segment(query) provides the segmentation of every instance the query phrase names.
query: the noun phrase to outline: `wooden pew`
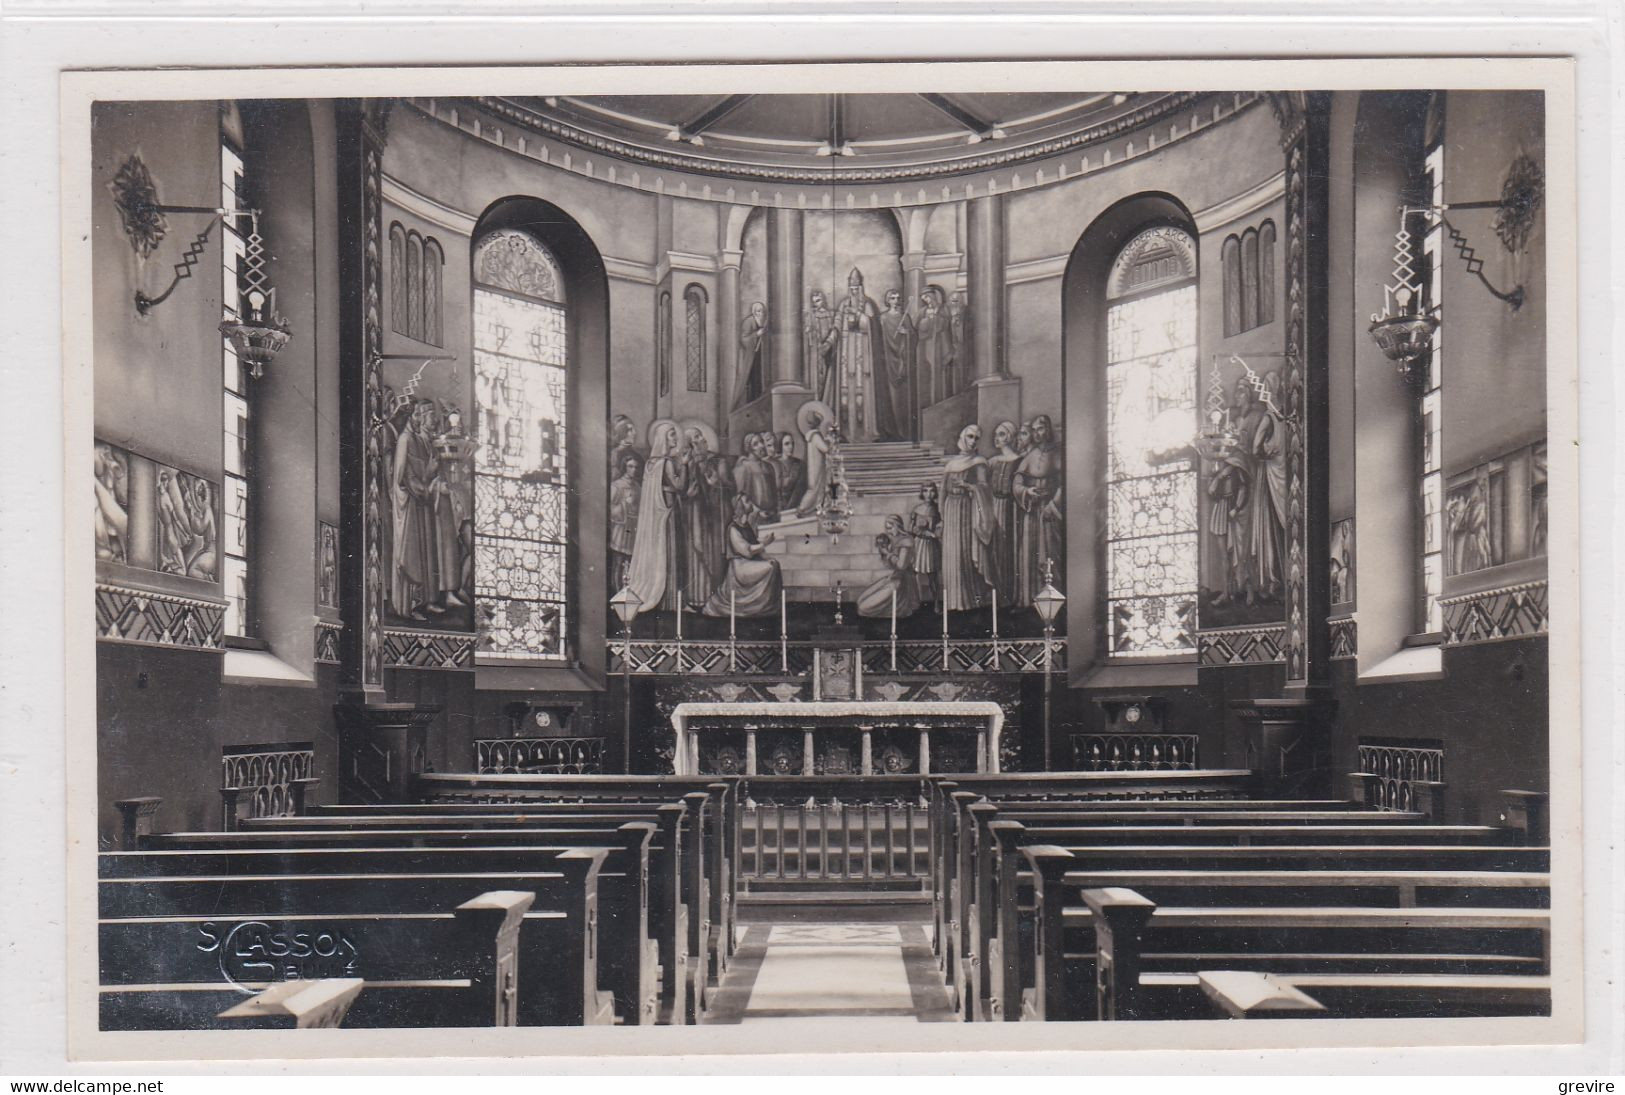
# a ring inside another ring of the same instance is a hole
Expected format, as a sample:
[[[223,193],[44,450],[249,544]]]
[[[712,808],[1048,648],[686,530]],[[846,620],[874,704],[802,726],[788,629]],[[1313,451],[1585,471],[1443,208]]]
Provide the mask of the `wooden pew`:
[[[260,829],[229,834],[168,834],[148,839],[150,844],[170,851],[149,851],[149,871],[275,874],[413,872],[431,865],[438,872],[533,869],[572,847],[593,846],[607,849],[608,861],[598,877],[597,930],[602,938],[595,981],[612,993],[621,1022],[681,1021],[694,1010],[685,999],[684,979],[693,964],[680,863],[682,805],[658,810],[659,831],[652,822],[627,822],[615,830],[533,829],[435,830],[374,830],[364,823],[354,829],[305,831]],[[120,856],[103,861],[123,873],[134,869]],[[365,848],[367,855],[345,855]]]
[[[1094,922],[1093,982],[1097,1017],[1104,1020],[1188,1017],[1190,989],[1202,970],[1239,968],[1269,973],[1386,973],[1458,975],[1465,972],[1548,974],[1551,914],[1542,909],[1369,908],[1365,907],[1199,908],[1160,907],[1130,889],[1104,888],[1083,893]]]
[[[1432,1018],[1547,1015],[1551,1007],[1551,980],[1550,976],[1402,974],[1277,974],[1245,970],[1202,971],[1197,976],[1198,985],[1219,1016],[1229,1018]]]
[[[332,964],[337,975],[353,974],[365,964],[365,985],[347,1013],[350,1026],[469,1026],[514,1025],[518,1017],[517,995],[522,989],[518,939],[533,898],[530,893],[492,890],[444,912],[405,914],[373,913],[229,917],[189,916],[99,920],[100,1026],[103,1030],[212,1029],[242,1017],[241,1013],[223,1021],[219,1016],[274,980],[250,981],[247,976],[274,972],[270,959],[315,957]],[[543,912],[537,916],[562,921],[563,913]]]
[[[602,849],[554,849],[546,855],[530,854],[525,865],[505,870],[469,871],[459,862],[439,863],[439,871],[415,869],[378,870],[373,857],[340,851],[303,867],[311,873],[243,873],[219,855],[188,867],[214,869],[215,873],[105,878],[98,884],[99,915],[108,920],[193,915],[237,916],[297,914],[308,917],[383,909],[396,913],[424,913],[450,907],[478,892],[497,889],[530,891],[537,898],[520,937],[522,975],[534,970],[540,979],[526,977],[520,1010],[520,1025],[599,1025],[614,1021],[614,997],[627,996],[643,1005],[658,992],[648,940],[639,948],[634,925],[608,923],[596,891],[607,852]],[[563,914],[562,925],[540,916],[544,910]],[[606,939],[623,950],[611,963]]]
[[[364,986],[364,982],[358,978],[279,982],[218,1014],[221,1025],[236,1029],[310,1029],[339,1027]]]

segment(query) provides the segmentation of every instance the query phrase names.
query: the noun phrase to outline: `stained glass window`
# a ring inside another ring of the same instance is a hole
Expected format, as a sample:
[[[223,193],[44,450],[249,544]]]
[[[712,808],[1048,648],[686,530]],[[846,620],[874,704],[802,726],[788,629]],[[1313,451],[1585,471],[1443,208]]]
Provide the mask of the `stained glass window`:
[[[1436,632],[1442,630],[1442,616],[1438,600],[1442,592],[1443,561],[1442,456],[1442,323],[1434,328],[1418,412],[1419,434],[1419,478],[1418,491],[1420,576],[1419,623],[1422,632]],[[1433,218],[1424,239],[1424,254],[1427,260],[1425,290],[1430,306],[1440,310],[1445,237],[1442,218]],[[1443,144],[1435,146],[1425,159],[1425,174],[1431,202],[1437,206],[1443,204]]]
[[[474,255],[474,326],[478,448],[475,457],[475,593],[479,652],[494,658],[564,660],[569,656],[568,549],[570,525],[567,447],[569,351],[563,283],[556,260],[535,239],[520,231],[501,231],[482,239]]]
[[[1108,287],[1115,298],[1107,311],[1106,423],[1107,435],[1107,500],[1106,589],[1108,652],[1115,656],[1160,656],[1194,654],[1197,577],[1197,483],[1188,445],[1196,426],[1197,306],[1193,242],[1177,229],[1161,228],[1142,233],[1123,250]],[[1140,264],[1144,269],[1121,269],[1126,264]]]

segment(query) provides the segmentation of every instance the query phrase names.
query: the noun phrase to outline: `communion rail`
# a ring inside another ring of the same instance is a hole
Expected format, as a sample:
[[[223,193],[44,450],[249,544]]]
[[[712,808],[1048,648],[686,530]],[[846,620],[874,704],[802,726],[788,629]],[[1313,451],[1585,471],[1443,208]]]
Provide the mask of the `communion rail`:
[[[930,828],[927,800],[919,777],[751,777],[745,781],[739,820],[739,880],[744,883],[813,882],[857,884],[890,880],[923,880],[929,873]]]

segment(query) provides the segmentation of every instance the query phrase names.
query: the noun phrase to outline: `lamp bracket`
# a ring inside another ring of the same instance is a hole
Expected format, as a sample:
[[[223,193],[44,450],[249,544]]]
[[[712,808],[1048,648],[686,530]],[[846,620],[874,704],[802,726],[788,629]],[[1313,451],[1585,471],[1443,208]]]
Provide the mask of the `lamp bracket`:
[[[1466,238],[1445,215],[1447,210],[1495,209],[1505,214],[1509,207],[1505,201],[1474,201],[1422,206],[1401,206],[1402,216],[1423,215],[1437,221],[1445,230],[1470,274],[1475,275],[1490,294],[1506,303],[1515,311],[1521,309],[1525,299],[1525,288],[1520,284],[1504,292],[1490,282],[1483,272],[1484,263]]]

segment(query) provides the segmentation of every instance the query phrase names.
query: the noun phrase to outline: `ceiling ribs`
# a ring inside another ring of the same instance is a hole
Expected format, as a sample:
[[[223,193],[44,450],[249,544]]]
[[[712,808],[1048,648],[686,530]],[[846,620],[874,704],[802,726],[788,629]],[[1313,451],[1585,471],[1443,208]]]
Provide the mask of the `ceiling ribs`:
[[[844,94],[830,94],[828,98],[828,132],[826,142],[816,153],[820,156],[853,156],[855,152],[848,139],[845,129]]]
[[[686,123],[675,126],[673,130],[674,139],[685,140],[694,143],[704,143],[695,140],[755,97],[752,93],[725,97]]]
[[[922,93],[917,96],[970,132],[977,139],[998,139],[1004,136],[1003,131],[993,122],[984,119],[966,110],[939,94]]]

